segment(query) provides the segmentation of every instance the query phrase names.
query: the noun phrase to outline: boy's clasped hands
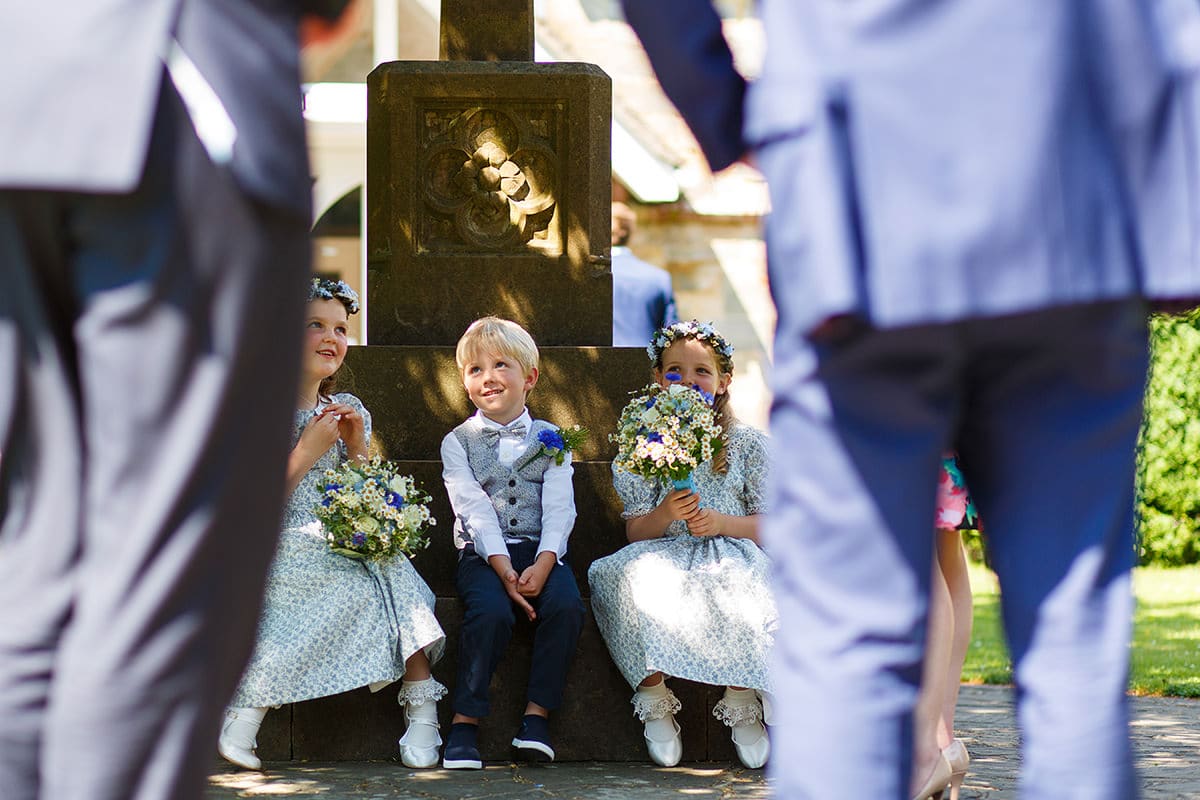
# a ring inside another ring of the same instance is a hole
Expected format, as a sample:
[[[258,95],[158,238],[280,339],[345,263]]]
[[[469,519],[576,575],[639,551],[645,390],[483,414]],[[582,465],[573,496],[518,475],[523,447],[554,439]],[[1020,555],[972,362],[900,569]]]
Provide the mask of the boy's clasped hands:
[[[500,578],[507,594],[525,613],[530,621],[536,620],[536,612],[526,598],[538,597],[556,561],[555,553],[544,551],[538,555],[533,564],[519,574],[512,565],[510,558],[505,555],[497,555],[489,557],[489,563]]]

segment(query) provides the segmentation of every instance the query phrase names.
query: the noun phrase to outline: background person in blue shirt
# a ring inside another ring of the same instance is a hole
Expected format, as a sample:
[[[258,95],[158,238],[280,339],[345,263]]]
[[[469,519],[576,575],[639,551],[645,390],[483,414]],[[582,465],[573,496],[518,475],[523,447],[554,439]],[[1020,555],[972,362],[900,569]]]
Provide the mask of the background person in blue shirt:
[[[671,276],[667,271],[637,258],[627,246],[635,227],[636,218],[633,211],[623,203],[615,202],[612,207],[613,342],[618,347],[644,347],[656,331],[678,321]]]

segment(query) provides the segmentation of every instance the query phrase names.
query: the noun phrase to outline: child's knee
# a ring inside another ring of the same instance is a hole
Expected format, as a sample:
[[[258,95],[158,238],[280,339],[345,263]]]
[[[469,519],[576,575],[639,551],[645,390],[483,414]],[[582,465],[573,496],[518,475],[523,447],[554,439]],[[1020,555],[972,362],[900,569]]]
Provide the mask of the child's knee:
[[[585,614],[583,602],[577,590],[573,592],[562,592],[544,596],[537,609],[538,618],[542,620],[553,619],[582,625]]]
[[[477,631],[482,630],[501,632],[511,632],[515,622],[515,616],[510,602],[502,605],[498,604],[482,604],[467,610],[464,621],[464,627]]]

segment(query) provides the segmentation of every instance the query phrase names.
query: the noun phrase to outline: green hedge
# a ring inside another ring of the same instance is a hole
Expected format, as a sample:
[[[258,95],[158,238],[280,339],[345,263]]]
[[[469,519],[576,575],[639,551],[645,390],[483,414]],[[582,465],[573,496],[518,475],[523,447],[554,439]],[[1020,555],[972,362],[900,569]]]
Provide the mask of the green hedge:
[[[1151,321],[1151,368],[1146,391],[1145,416],[1139,444],[1137,477],[1138,483],[1139,556],[1142,564],[1180,565],[1200,562],[1200,308],[1182,316],[1154,316]]]

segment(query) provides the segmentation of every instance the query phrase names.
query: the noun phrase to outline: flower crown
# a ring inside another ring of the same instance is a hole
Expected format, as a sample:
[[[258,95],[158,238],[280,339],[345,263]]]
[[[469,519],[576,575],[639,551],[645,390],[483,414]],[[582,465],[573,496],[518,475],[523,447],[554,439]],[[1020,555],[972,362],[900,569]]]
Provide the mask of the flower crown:
[[[694,338],[713,348],[716,354],[730,360],[735,349],[715,328],[711,322],[704,323],[694,320],[683,321],[661,328],[654,333],[646,351],[653,365],[659,364],[663,351],[672,343],[681,339]]]
[[[341,280],[333,280],[319,276],[312,278],[309,290],[308,301],[319,300],[336,300],[342,303],[347,309],[347,313],[351,315],[356,313],[360,310],[359,296],[348,284]]]

